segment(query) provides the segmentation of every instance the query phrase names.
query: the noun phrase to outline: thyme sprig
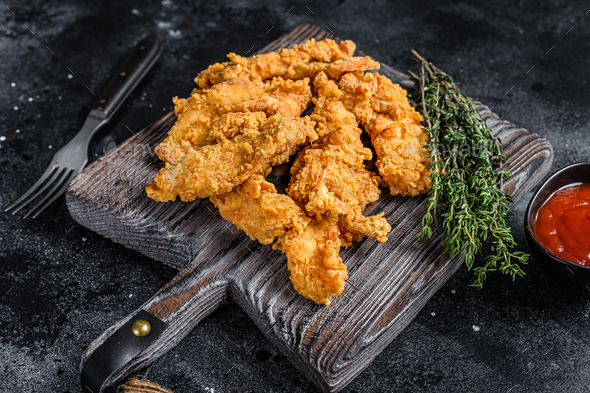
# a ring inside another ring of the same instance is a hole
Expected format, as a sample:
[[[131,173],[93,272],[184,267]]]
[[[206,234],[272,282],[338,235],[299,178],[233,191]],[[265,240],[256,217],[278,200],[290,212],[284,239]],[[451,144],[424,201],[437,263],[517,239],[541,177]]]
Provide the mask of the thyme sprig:
[[[412,50],[420,67],[420,75],[409,72],[418,89],[410,96],[423,116],[429,139],[426,147],[430,156],[431,187],[427,210],[422,220],[422,228],[418,236],[421,243],[432,236],[432,227],[438,226],[437,216],[442,217],[443,237],[443,252],[453,257],[464,251],[465,264],[469,270],[473,268],[475,257],[490,234],[492,242],[491,249],[492,255],[486,256],[483,266],[474,267],[475,281],[470,285],[481,289],[488,273],[497,270],[514,278],[525,275],[520,265],[527,262],[529,255],[519,251],[510,252],[516,245],[506,220],[512,200],[501,188],[503,180],[509,177],[510,173],[502,169],[505,159],[500,141],[494,138],[471,100],[460,91],[451,78]]]

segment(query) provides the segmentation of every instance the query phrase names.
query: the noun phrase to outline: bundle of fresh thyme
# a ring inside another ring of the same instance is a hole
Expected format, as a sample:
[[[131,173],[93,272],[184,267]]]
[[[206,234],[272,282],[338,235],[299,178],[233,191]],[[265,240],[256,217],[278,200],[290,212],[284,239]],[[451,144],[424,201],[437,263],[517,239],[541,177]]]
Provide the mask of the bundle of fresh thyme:
[[[464,251],[466,267],[470,270],[473,266],[476,256],[480,251],[489,233],[492,239],[492,255],[487,256],[483,265],[474,268],[475,280],[471,286],[481,289],[488,272],[499,270],[502,274],[508,274],[514,279],[525,274],[519,265],[527,262],[529,256],[523,252],[509,252],[516,245],[506,221],[512,199],[500,189],[503,180],[511,174],[501,169],[505,159],[500,142],[492,136],[489,129],[470,99],[460,92],[452,78],[412,51],[421,68],[420,77],[410,72],[417,88],[411,98],[422,113],[429,138],[428,149],[430,156],[431,185],[430,196],[419,236],[421,243],[432,235],[432,225],[437,226],[437,213],[443,218],[443,251],[452,257]]]

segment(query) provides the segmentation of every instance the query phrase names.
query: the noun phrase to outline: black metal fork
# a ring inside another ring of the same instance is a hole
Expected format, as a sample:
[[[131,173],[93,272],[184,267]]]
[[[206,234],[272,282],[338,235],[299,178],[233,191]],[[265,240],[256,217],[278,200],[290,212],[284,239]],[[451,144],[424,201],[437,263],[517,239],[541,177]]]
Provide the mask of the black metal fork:
[[[87,150],[90,141],[94,134],[109,121],[125,100],[147,73],[159,57],[162,49],[157,35],[150,35],[138,43],[117,70],[98,99],[93,106],[82,128],[74,138],[57,152],[44,173],[33,186],[18,199],[6,208],[5,213],[13,209],[13,215],[37,200],[33,207],[25,214],[24,218],[29,216],[36,217],[67,190],[68,186],[74,178],[84,167],[88,160]]]

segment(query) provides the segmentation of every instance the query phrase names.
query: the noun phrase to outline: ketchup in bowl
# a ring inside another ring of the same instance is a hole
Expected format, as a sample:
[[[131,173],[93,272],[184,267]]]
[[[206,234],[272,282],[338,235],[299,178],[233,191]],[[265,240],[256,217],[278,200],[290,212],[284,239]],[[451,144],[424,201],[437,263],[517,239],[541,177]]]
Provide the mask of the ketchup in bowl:
[[[582,265],[590,266],[590,184],[585,183],[568,186],[557,191],[542,205],[538,212],[536,221],[534,225],[534,232],[539,243],[545,248],[557,256]]]

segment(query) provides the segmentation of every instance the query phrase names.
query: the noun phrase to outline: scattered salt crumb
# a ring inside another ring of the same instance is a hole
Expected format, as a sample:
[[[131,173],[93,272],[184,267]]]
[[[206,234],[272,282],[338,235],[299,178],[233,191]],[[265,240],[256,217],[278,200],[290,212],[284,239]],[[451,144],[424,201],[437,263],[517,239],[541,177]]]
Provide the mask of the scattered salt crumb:
[[[134,295],[130,294],[129,297],[130,298]]]
[[[145,97],[141,97],[141,100],[144,101],[145,99]]]
[[[48,148],[51,149],[52,147],[52,145],[49,145]]]
[[[168,6],[172,5],[172,1],[170,0],[164,0],[160,3],[164,6]]]
[[[215,389],[214,388],[204,387],[205,391],[210,393],[214,393],[215,391]]]
[[[11,83],[11,87],[15,87],[17,85],[14,83],[15,82]]]
[[[83,237],[81,237],[81,238],[83,242],[87,241],[87,238]]]
[[[31,98],[30,96],[28,99],[29,102],[32,102],[33,100],[32,96]]]
[[[451,293],[454,294],[457,292],[454,290],[452,290]]]
[[[16,133],[20,133],[20,130],[18,129],[17,128]]]
[[[140,14],[140,11],[136,9],[133,9],[132,12],[133,14],[138,15]]]
[[[68,76],[68,79],[72,79],[73,77],[73,75],[72,74],[68,74],[67,78]]]
[[[166,29],[171,27],[171,22],[158,21],[156,22],[158,27],[158,28],[162,29]]]
[[[435,312],[432,312],[431,315],[432,316],[434,317],[436,314]]]
[[[58,100],[61,100],[62,98],[62,96],[60,96],[59,95]]]
[[[472,327],[475,332],[476,330],[476,332],[480,330],[480,327],[479,327],[475,325],[472,326]]]
[[[39,99],[41,97],[38,95],[36,95],[36,99]]]
[[[6,140],[6,137],[4,136],[0,136],[0,142],[2,142]]]
[[[521,28],[519,31],[520,34],[523,34],[523,30]]]
[[[18,106],[16,106],[15,105],[14,110],[18,110]]]
[[[150,104],[149,106],[151,109],[152,105],[152,104]]]
[[[169,35],[176,38],[181,37],[181,31],[179,30],[168,30]]]

